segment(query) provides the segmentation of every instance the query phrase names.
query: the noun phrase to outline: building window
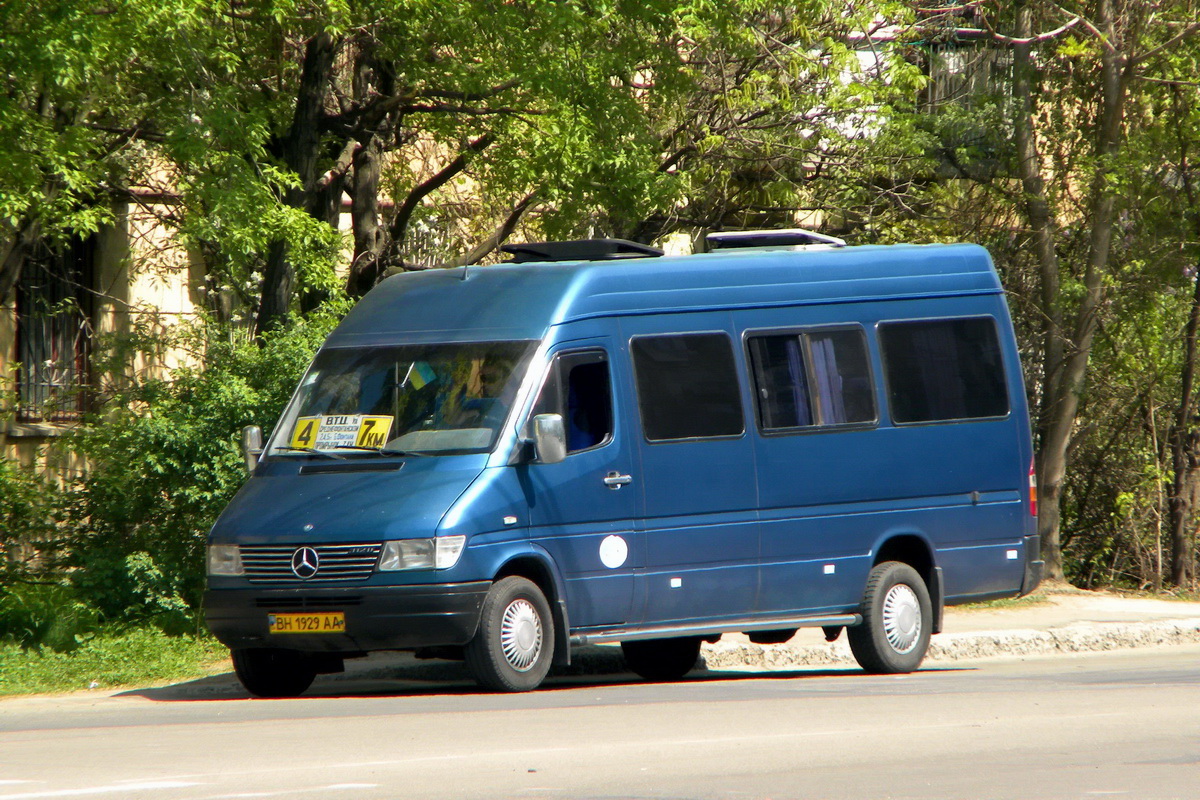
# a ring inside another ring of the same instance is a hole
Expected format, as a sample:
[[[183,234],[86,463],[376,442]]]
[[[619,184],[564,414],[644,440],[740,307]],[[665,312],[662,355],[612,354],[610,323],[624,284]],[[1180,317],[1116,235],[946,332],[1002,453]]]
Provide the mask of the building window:
[[[64,422],[78,419],[86,409],[90,350],[95,247],[93,239],[68,244],[56,249],[42,244],[27,257],[17,289],[16,360],[19,365],[17,377],[17,422]]]

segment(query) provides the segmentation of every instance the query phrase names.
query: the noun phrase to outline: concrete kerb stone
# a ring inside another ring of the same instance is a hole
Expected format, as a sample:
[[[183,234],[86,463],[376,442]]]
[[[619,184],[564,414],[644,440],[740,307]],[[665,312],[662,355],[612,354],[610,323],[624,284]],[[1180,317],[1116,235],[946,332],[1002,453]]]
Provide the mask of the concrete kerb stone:
[[[952,661],[987,657],[1092,652],[1183,644],[1200,642],[1200,618],[1136,623],[1096,623],[1076,624],[1049,630],[1018,630],[957,634],[935,637],[930,649],[930,659],[934,661]]]
[[[925,663],[945,663],[977,659],[1094,652],[1200,643],[1200,618],[1138,622],[1108,622],[1074,623],[1046,630],[1032,629],[1013,629],[940,634],[932,638]],[[733,637],[702,647],[700,668],[711,670],[746,670],[765,671],[820,667],[856,667],[844,634],[834,643],[803,644],[795,641],[773,645],[759,645]],[[393,654],[365,663],[348,662],[346,675],[328,676],[334,680],[374,678],[418,680],[471,680],[463,663],[414,660],[410,654]],[[555,667],[551,674],[563,676],[614,675],[628,672],[618,645],[590,645],[574,650],[570,667]]]
[[[926,662],[950,662],[982,658],[1090,652],[1193,643],[1200,642],[1200,618],[1137,623],[1097,623],[1075,624],[1051,630],[1010,630],[973,633],[941,634],[932,638]],[[833,644],[799,645],[788,643],[773,645],[759,645],[741,642],[720,642],[702,647],[702,655],[707,669],[786,669],[799,667],[853,665],[854,660],[844,636]]]

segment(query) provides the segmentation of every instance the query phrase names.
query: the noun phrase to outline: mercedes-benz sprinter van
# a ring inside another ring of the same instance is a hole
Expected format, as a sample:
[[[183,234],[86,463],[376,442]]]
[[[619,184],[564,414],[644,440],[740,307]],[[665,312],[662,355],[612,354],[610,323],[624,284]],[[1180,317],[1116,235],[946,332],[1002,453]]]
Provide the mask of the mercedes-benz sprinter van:
[[[713,235],[708,253],[675,257],[615,239],[508,247],[516,261],[494,266],[420,271],[390,277],[365,296],[324,343],[264,447],[249,433],[252,475],[210,531],[205,612],[213,634],[231,648],[238,678],[256,696],[294,696],[347,659],[386,649],[463,659],[482,685],[507,692],[534,689],[578,644],[620,642],[630,669],[651,680],[678,679],[696,664],[701,642],[739,631],[762,643],[783,642],[802,627],[822,627],[831,640],[845,630],[857,661],[871,673],[907,672],[919,667],[945,605],[1029,593],[1041,576],[1030,431],[1021,369],[1004,293],[986,250],[972,245],[843,247],[840,242],[796,230]]]

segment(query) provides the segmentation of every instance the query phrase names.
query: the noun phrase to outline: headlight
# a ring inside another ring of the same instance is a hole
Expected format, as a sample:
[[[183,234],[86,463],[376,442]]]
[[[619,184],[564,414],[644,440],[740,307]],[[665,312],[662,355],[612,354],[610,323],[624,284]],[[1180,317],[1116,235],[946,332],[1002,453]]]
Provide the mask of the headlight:
[[[245,575],[239,547],[235,545],[209,545],[207,549],[207,569],[209,575],[217,575],[236,576]]]
[[[378,569],[382,571],[394,571],[420,569],[446,569],[452,567],[457,563],[465,544],[465,536],[460,535],[427,539],[409,539],[384,542]]]

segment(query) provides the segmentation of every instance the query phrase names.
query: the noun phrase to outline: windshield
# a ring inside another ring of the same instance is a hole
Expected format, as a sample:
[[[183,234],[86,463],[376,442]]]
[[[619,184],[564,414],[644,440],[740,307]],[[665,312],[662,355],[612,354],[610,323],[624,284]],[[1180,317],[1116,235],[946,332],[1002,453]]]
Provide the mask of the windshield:
[[[508,414],[536,342],[509,342],[464,343],[326,350],[318,354],[281,422],[283,428],[274,438],[270,454],[304,452],[342,456],[369,453],[466,453],[490,451]]]

